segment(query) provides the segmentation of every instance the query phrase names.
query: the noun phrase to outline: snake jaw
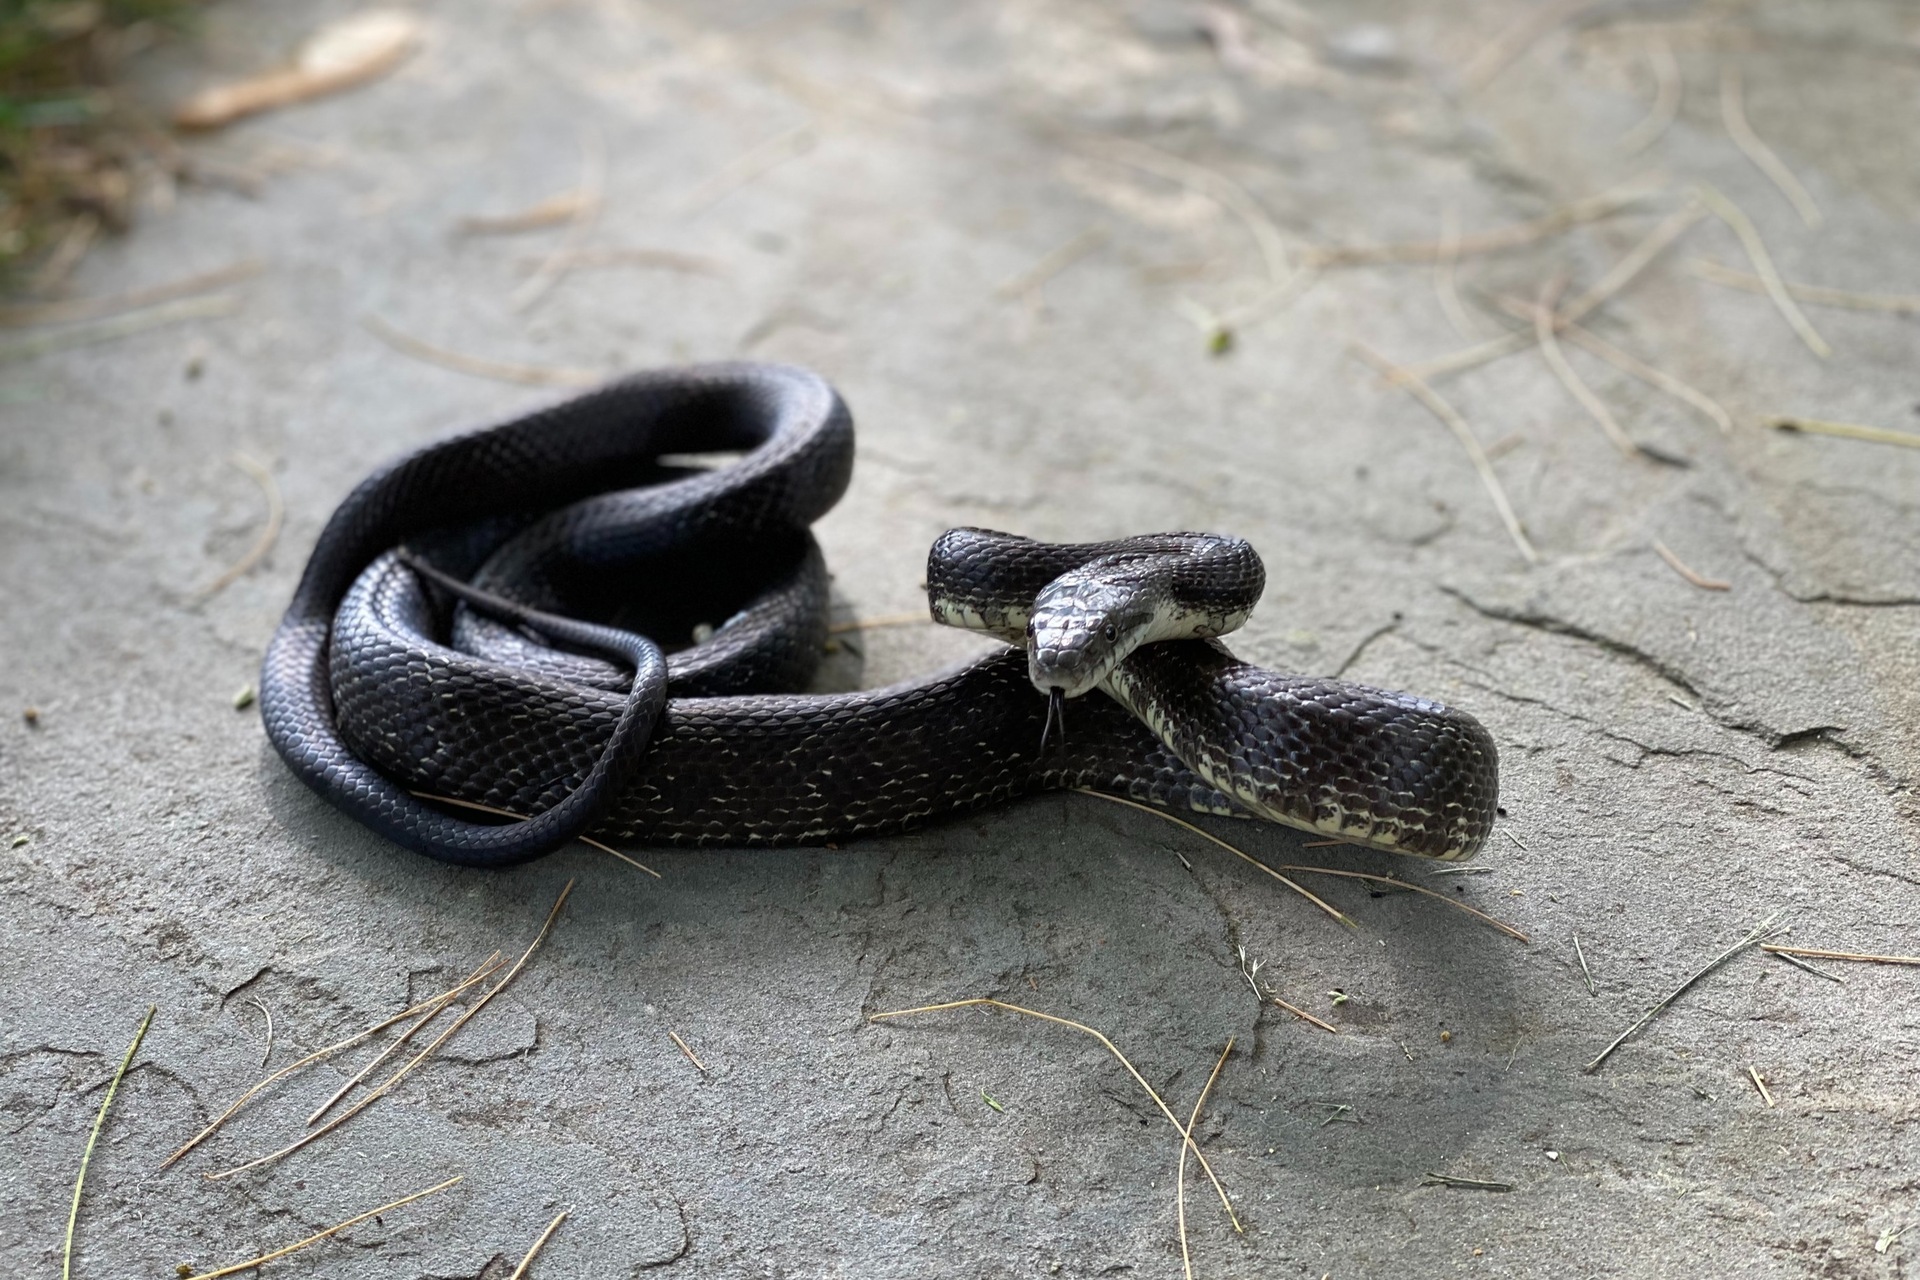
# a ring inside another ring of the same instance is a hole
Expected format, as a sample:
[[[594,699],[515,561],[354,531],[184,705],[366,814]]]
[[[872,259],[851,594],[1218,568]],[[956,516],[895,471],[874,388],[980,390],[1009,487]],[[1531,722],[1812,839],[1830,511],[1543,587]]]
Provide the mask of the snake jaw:
[[[1069,698],[1081,697],[1098,688],[1111,672],[1140,642],[1147,627],[1144,620],[1116,615],[1112,610],[1049,608],[1040,605],[1035,610],[1026,636],[1030,679],[1042,694],[1060,693]]]

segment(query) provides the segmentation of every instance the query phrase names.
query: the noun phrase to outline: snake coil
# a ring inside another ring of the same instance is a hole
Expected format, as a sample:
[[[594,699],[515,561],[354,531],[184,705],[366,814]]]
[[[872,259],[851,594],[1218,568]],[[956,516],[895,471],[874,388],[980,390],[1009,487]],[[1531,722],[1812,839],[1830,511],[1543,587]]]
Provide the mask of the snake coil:
[[[1243,622],[1264,581],[1257,556],[1239,540],[1179,533],[1065,547],[974,529],[943,534],[928,563],[933,619],[997,634],[1013,646],[920,681],[849,694],[802,694],[827,638],[828,574],[808,527],[841,497],[852,474],[853,425],[841,398],[816,374],[784,366],[736,363],[643,373],[505,423],[428,445],[379,469],[349,494],[325,526],[263,662],[260,705],[269,738],[295,774],[329,802],[394,842],[450,863],[499,867],[537,857],[584,833],[653,844],[793,845],[894,831],[1048,788],[1087,786],[1172,808],[1251,815],[1398,852],[1453,859],[1471,856],[1487,838],[1497,801],[1497,751],[1478,721],[1431,700],[1241,664],[1214,638]],[[424,796],[530,815],[518,824],[475,823]],[[1039,748],[1065,697],[1075,697],[1070,738]],[[674,455],[740,452],[739,460],[709,470]],[[668,654],[649,636],[692,640]]]

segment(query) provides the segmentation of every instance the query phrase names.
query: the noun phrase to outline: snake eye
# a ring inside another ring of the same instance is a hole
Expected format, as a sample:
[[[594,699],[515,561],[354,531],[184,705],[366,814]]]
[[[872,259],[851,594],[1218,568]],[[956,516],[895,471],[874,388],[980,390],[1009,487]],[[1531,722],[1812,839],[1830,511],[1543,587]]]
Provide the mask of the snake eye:
[[[1117,643],[1118,635],[1117,627],[1113,624],[1109,623],[1104,628],[1104,637],[1108,643]]]

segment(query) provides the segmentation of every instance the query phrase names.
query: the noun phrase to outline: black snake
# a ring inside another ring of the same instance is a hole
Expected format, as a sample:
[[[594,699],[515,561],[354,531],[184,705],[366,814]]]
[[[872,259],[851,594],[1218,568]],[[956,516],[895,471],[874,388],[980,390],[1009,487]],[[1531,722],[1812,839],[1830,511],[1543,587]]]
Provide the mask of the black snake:
[[[1497,749],[1475,719],[1430,700],[1242,664],[1213,638],[1243,622],[1264,584],[1258,557],[1240,540],[1180,533],[1066,547],[972,529],[943,535],[928,563],[934,620],[986,630],[1015,645],[921,681],[850,694],[802,695],[827,639],[827,570],[808,527],[845,492],[853,461],[852,421],[837,394],[813,373],[778,365],[726,364],[640,374],[506,423],[428,445],[378,470],[350,493],[326,525],[264,660],[260,704],[269,738],[296,775],[333,804],[393,841],[448,862],[495,866],[534,858],[583,833],[655,844],[791,845],[900,830],[1046,788],[1088,786],[1179,810],[1250,814],[1380,848],[1450,859],[1470,857],[1488,836],[1497,803]],[[532,816],[520,824],[489,824],[451,813],[430,795]],[[673,455],[738,451],[740,460],[710,469]],[[666,656],[647,636],[694,640]]]

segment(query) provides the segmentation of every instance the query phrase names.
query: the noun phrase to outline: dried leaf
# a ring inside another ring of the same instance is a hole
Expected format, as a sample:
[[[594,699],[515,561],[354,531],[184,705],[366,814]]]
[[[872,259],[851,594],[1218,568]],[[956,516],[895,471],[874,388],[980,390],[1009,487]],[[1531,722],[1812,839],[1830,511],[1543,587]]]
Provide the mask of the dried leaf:
[[[418,46],[422,27],[417,17],[395,10],[370,10],[321,27],[302,46],[292,67],[207,88],[180,105],[175,112],[175,123],[184,128],[215,128],[255,113],[295,103],[365,83],[393,69]]]

